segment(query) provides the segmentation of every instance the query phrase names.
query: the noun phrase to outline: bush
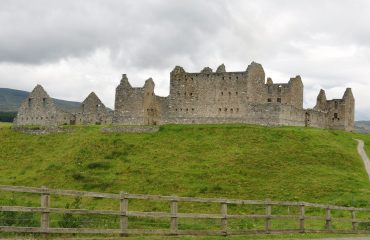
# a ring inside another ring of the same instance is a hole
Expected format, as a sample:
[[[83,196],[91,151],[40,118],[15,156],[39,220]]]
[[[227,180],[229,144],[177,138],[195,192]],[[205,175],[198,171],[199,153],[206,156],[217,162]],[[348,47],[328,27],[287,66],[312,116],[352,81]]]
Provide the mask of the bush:
[[[17,114],[17,112],[0,112],[0,122],[13,122],[13,121]]]
[[[9,226],[34,227],[39,226],[39,221],[35,219],[35,214],[32,212],[0,212],[0,226]],[[17,204],[14,198],[12,198],[7,201],[1,202],[0,205],[7,206],[5,205],[12,206],[18,205]],[[32,206],[30,202],[29,202],[25,205],[28,207]]]
[[[78,172],[76,172],[72,174],[72,178],[77,181],[80,181],[85,179],[85,177],[82,173]]]
[[[110,163],[104,162],[91,162],[93,163],[89,163],[87,166],[87,168],[92,169],[99,169],[97,168],[103,169],[107,169],[111,168],[111,167]]]
[[[65,213],[67,214],[63,214],[62,218],[58,223],[59,226],[63,228],[76,228],[81,227],[82,222],[80,218],[80,217],[72,215],[71,213]],[[75,197],[75,198],[72,204],[67,203],[65,207],[67,209],[79,209],[80,207],[81,201],[81,197]]]

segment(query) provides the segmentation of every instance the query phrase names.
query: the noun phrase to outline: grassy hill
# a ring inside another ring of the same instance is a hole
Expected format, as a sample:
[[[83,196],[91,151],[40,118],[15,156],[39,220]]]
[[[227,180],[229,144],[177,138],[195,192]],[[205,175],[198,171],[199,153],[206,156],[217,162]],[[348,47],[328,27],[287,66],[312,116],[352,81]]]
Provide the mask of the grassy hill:
[[[248,125],[163,125],[157,133],[101,133],[102,126],[66,126],[73,131],[64,133],[44,135],[28,135],[11,131],[11,124],[0,123],[0,184],[55,188],[109,192],[120,192],[186,196],[235,198],[240,199],[263,199],[317,202],[362,207],[369,207],[370,185],[363,164],[356,151],[356,144],[353,138],[362,138],[370,147],[370,135],[328,130],[293,127],[267,127]],[[119,217],[51,215],[51,227],[81,226],[119,228]],[[64,207],[113,210],[119,207],[117,201],[96,199],[79,199],[68,197],[52,197],[52,207]],[[2,192],[0,196],[0,205],[18,205],[39,206],[39,197],[31,194],[9,194]],[[39,216],[31,213],[20,215],[0,214],[0,225],[38,226]],[[130,211],[168,211],[168,205],[161,202],[130,201]],[[130,219],[130,228],[169,228],[168,220]],[[183,229],[219,229],[219,222],[186,219],[179,226]],[[186,204],[182,203],[179,211],[214,213],[219,211],[219,205]],[[263,220],[236,220],[228,225],[234,229],[264,228]],[[274,220],[274,224],[288,228],[297,228],[297,221]],[[283,214],[292,213],[299,209],[274,207],[275,215],[278,211]],[[323,221],[306,222],[314,228],[322,229],[325,225]],[[265,208],[257,207],[243,210],[263,214]],[[317,237],[317,235],[293,235],[286,237]],[[307,209],[307,214],[315,214],[314,210]],[[343,216],[341,212],[334,212],[334,216]],[[260,236],[260,239],[271,239],[266,236]],[[235,211],[230,205],[230,211]]]
[[[5,88],[0,88],[0,112],[17,112],[18,109],[21,103],[26,99],[30,92],[18,90]],[[54,99],[56,104],[56,105],[65,110],[70,111],[75,109],[79,107],[80,103],[79,102],[67,101],[58,99]]]
[[[13,132],[7,124],[0,128],[0,184],[30,186],[38,186],[45,185],[52,188],[76,189],[92,191],[117,192],[122,191],[132,193],[219,197],[251,199],[299,200],[361,206],[367,206],[370,194],[370,185],[362,163],[356,151],[354,137],[363,139],[370,147],[370,136],[365,134],[355,134],[338,131],[292,127],[279,127],[271,128],[247,125],[214,125],[162,126],[158,133],[100,133],[101,126],[79,127],[70,127],[74,130],[69,133],[36,136]]]

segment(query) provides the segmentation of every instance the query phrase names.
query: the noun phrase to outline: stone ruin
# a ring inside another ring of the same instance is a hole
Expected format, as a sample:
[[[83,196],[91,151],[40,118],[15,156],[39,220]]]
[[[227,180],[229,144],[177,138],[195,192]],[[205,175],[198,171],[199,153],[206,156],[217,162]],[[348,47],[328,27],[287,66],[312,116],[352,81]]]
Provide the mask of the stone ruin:
[[[41,85],[37,85],[33,90],[25,101],[21,105],[18,111],[17,117],[14,120],[15,126],[28,125],[52,126],[57,127],[58,125],[69,124],[74,124],[74,120],[75,118],[73,114],[61,109],[55,105],[54,101],[46,92]]]
[[[93,91],[88,96],[82,103],[80,107],[79,111],[76,115],[76,123],[79,124],[110,124],[112,123],[113,111],[112,111],[105,107],[105,106]]]
[[[132,87],[125,73],[116,89],[114,111],[106,108],[95,93],[91,93],[84,101],[76,114],[63,111],[57,108],[52,100],[39,84],[22,104],[15,121],[14,125],[46,125],[55,126],[63,124],[100,124],[133,125],[189,124],[207,124],[240,123],[266,125],[304,126],[322,128],[340,129],[350,131],[354,131],[354,123],[355,101],[351,89],[347,88],[342,99],[327,100],[324,89],[319,92],[316,106],[312,109],[303,109],[303,84],[300,76],[293,77],[286,83],[274,83],[270,77],[266,79],[264,70],[260,64],[252,62],[245,71],[237,72],[227,72],[224,64],[220,65],[215,72],[207,66],[199,73],[188,73],[181,66],[176,66],[170,74],[170,94],[166,97],[157,96],[154,92],[155,84],[151,78],[146,81],[143,87]]]

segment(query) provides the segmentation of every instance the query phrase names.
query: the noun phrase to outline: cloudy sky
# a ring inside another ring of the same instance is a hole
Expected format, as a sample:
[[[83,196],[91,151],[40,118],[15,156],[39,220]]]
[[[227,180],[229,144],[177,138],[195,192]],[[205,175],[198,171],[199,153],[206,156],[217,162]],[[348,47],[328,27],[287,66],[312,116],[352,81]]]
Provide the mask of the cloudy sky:
[[[228,71],[244,71],[250,62],[255,61],[262,64],[268,77],[272,78],[275,82],[287,82],[291,76],[301,75],[305,86],[305,107],[313,107],[320,88],[326,89],[328,98],[341,98],[346,87],[352,87],[356,100],[356,120],[370,120],[370,1],[366,0],[300,0],[150,0],[62,0],[58,1],[42,0],[0,0],[0,87],[12,88],[30,91],[37,84],[42,84],[52,97],[81,101],[94,90],[107,106],[114,107],[114,92],[122,73],[127,73],[132,86],[141,87],[147,78],[152,77],[156,85],[156,93],[165,97],[169,91],[169,74],[175,65],[180,65],[190,72],[200,71],[205,65],[215,69],[219,64],[224,63]]]

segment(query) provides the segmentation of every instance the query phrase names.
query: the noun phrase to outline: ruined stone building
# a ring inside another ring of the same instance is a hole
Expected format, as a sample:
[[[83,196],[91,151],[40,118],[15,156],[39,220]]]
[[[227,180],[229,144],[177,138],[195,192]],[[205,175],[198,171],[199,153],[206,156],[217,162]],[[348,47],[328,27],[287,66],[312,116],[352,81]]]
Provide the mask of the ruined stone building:
[[[163,117],[167,115],[168,102],[166,97],[155,96],[154,89],[155,84],[151,78],[146,81],[143,88],[133,88],[130,84],[125,74],[123,74],[122,78],[120,83],[116,89],[115,108],[113,122],[118,124],[133,125],[155,125],[163,123]]]
[[[37,85],[30,94],[27,99],[23,102],[18,110],[18,114],[14,121],[14,125],[31,125],[52,126],[56,126],[66,124],[74,124],[74,118],[73,114],[65,111],[61,109],[56,106],[53,100],[46,92],[41,85]]]
[[[113,112],[111,111],[107,108],[105,106],[93,91],[88,96],[82,103],[80,107],[79,111],[76,115],[76,123],[79,124],[111,124],[112,122]]]
[[[309,126],[313,127],[339,129],[350,131],[354,130],[354,121],[355,101],[351,89],[347,89],[342,99],[327,100],[323,89],[319,93],[316,106],[312,109],[303,109],[303,84],[300,76],[293,77],[286,83],[274,83],[270,77],[266,79],[264,70],[260,64],[252,62],[245,71],[235,72],[227,72],[223,64],[219,66],[215,72],[209,67],[204,68],[201,72],[193,73],[186,72],[182,67],[176,66],[170,74],[170,94],[166,97],[157,96],[154,92],[155,84],[151,78],[146,81],[143,87],[132,87],[126,75],[122,74],[122,79],[116,89],[115,108],[113,113],[109,111],[94,93],[90,94],[81,105],[81,109],[70,123],[83,124],[92,124],[99,123],[103,124],[138,125],[187,124],[244,123],[252,124],[271,125]],[[19,117],[28,115],[21,106]]]
[[[264,70],[260,64],[252,62],[245,71],[237,72],[227,72],[223,64],[219,66],[215,72],[209,67],[204,68],[201,72],[195,73],[186,72],[182,67],[176,66],[170,74],[170,93],[168,97],[159,97],[154,94],[154,83],[151,78],[146,81],[143,88],[132,88],[125,73],[120,83],[116,89],[115,109],[113,123],[118,124],[150,125],[155,124],[165,124],[169,123],[178,124],[239,123],[274,125],[309,126],[314,127],[340,129],[352,131],[354,127],[354,107],[355,103],[351,89],[347,89],[342,99],[326,100],[325,93],[321,90],[317,102],[317,106],[313,109],[303,109],[303,84],[300,76],[293,77],[286,83],[274,83],[270,77],[266,79]]]
[[[25,99],[18,110],[17,116],[14,121],[15,126],[31,125],[50,126],[81,124],[111,124],[112,122],[113,112],[107,108],[103,104],[94,92],[90,93],[86,99],[81,104],[80,108],[75,112],[69,112],[56,106],[53,99],[48,95],[41,85],[37,85],[30,94],[27,99]]]

